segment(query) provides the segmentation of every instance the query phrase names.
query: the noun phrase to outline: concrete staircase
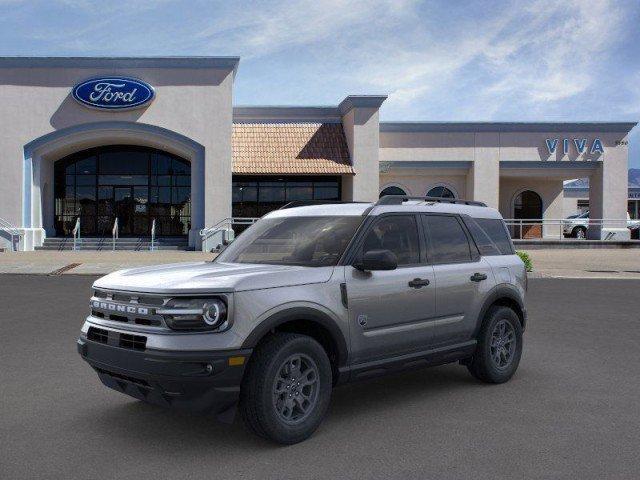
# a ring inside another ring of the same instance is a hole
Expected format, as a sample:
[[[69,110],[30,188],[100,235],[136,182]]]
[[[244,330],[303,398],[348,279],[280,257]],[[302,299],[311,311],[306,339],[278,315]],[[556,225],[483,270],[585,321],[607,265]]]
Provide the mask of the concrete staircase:
[[[124,251],[149,251],[151,246],[151,237],[136,237],[132,238],[120,238],[115,241],[115,250]],[[85,237],[77,242],[77,246],[78,250],[89,251],[106,251],[113,250],[112,237],[99,238],[95,237]],[[157,250],[189,250],[187,237],[163,237],[156,239],[154,245]],[[34,248],[37,250],[62,251],[67,250],[73,250],[73,238],[57,237],[47,237],[42,246]]]

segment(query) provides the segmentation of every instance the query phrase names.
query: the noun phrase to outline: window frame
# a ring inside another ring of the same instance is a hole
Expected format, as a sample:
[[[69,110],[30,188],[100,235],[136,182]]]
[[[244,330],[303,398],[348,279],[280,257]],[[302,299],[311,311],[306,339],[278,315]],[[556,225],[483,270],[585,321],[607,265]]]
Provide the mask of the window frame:
[[[427,265],[452,265],[468,263],[478,263],[482,257],[476,244],[463,219],[463,215],[448,213],[439,213],[426,212],[422,213],[419,213],[419,222],[425,244],[425,249],[427,256]],[[433,259],[433,253],[430,236],[429,235],[425,225],[424,225],[422,217],[452,217],[458,222],[467,240],[470,256],[469,260],[451,262],[453,261],[435,262]]]

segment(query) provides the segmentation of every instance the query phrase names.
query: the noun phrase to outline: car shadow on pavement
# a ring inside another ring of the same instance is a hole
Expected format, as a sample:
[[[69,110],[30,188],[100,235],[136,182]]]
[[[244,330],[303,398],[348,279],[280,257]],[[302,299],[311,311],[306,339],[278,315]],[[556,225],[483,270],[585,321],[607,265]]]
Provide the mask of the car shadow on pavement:
[[[209,452],[212,446],[223,444],[228,448],[280,448],[279,446],[250,434],[243,426],[238,414],[232,425],[219,422],[213,417],[189,414],[122,397],[121,401],[106,407],[101,405],[91,409],[91,422],[94,432],[108,435],[112,440],[119,435],[126,444],[134,444],[143,449],[149,448],[149,439],[171,446],[172,452],[187,451],[196,456],[201,448],[203,454]],[[323,435],[329,434],[343,419],[374,418],[383,411],[388,415],[403,415],[405,410],[417,405],[422,405],[434,398],[459,394],[458,390],[484,387],[469,375],[465,368],[460,366],[446,366],[411,371],[359,381],[336,388],[333,393],[331,406],[322,428]]]

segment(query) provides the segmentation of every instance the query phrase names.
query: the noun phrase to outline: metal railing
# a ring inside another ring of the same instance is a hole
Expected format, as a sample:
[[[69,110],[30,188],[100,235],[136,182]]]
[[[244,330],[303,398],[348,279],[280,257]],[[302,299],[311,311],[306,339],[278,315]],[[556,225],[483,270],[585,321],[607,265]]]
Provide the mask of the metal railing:
[[[569,238],[586,239],[590,230],[596,228],[604,232],[603,240],[623,240],[636,235],[635,231],[640,228],[640,220],[608,219],[573,218],[569,219],[505,219],[506,224],[513,239],[536,239],[563,240]]]
[[[72,249],[75,251],[79,249],[80,248],[81,240],[81,222],[80,217],[77,217],[77,219],[74,227],[72,231],[73,237],[73,245]]]
[[[202,241],[202,250],[208,252],[218,249],[232,241],[234,237],[234,226],[249,226],[256,222],[260,218],[248,217],[230,217],[222,220],[213,226],[211,227],[201,229],[199,233]]]
[[[154,218],[152,219],[151,232],[151,238],[150,251],[154,251],[158,248],[155,246],[156,226],[156,219]]]
[[[20,238],[23,236],[23,232],[15,226],[9,222],[5,220],[0,218],[0,231],[6,232],[10,238],[11,247],[12,251],[17,251],[20,242]]]
[[[116,244],[117,240],[119,237],[119,232],[118,219],[116,216],[112,230],[112,250],[116,251]]]

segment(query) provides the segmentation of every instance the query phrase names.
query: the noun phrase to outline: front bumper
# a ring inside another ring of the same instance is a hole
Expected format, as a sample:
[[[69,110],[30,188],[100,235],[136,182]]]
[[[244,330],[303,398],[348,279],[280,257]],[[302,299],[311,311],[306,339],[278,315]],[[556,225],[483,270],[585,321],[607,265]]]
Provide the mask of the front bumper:
[[[83,335],[77,341],[77,348],[82,358],[94,368],[103,384],[113,389],[149,403],[206,414],[221,414],[238,402],[241,382],[246,364],[251,353],[251,349],[218,351],[192,352],[148,350],[140,351],[123,348],[90,340]]]

